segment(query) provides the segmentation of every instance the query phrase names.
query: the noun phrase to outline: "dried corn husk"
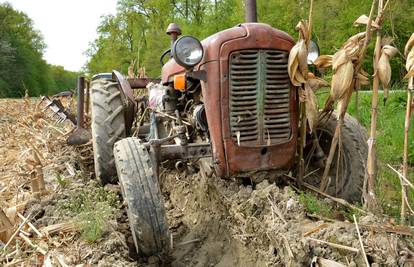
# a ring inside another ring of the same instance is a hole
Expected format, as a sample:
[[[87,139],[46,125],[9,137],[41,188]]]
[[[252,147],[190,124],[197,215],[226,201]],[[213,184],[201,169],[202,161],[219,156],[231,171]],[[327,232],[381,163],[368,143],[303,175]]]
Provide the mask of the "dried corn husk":
[[[289,76],[293,85],[298,86],[306,82],[304,76],[301,72],[301,71],[299,67],[300,62],[302,61],[301,65],[302,63],[303,65],[303,58],[299,58],[304,56],[303,55],[303,51],[300,51],[301,47],[305,43],[303,42],[305,41],[301,40],[291,49],[289,56],[288,65],[288,70]],[[306,59],[305,57],[305,62],[307,66],[307,64]]]
[[[378,72],[379,78],[382,84],[384,92],[384,103],[388,97],[389,85],[389,83],[391,79],[391,67],[389,62],[389,58],[386,54],[382,54],[378,63]]]
[[[369,20],[369,17],[365,15],[361,15],[353,24],[355,25],[353,26],[367,25]],[[379,25],[374,21],[372,21],[371,24],[371,26],[377,29],[379,28]]]
[[[332,60],[333,56],[331,55],[321,55],[315,60],[314,64],[318,69],[322,69],[327,68],[331,66],[332,66]]]
[[[414,77],[414,33],[413,33],[407,43],[405,47],[405,51],[404,52],[407,57],[406,62],[406,69],[408,73],[407,74],[405,77],[405,78],[409,78]]]
[[[407,55],[411,49],[414,45],[414,33],[413,33],[407,42],[406,47],[405,45],[404,55],[406,55],[407,57]]]
[[[308,40],[309,36],[309,25],[307,21],[302,20],[296,25],[295,29],[299,31],[300,35],[300,39],[303,40]]]
[[[370,79],[369,81],[368,74],[364,71],[360,71],[358,74],[357,80],[358,78],[358,83],[361,85],[369,85],[370,83]]]
[[[346,110],[348,99],[345,97],[342,98],[337,101],[337,109],[336,107],[337,115],[337,119],[339,119],[341,114],[343,114],[347,111]]]
[[[398,49],[390,45],[384,45],[382,49],[382,53],[386,54],[390,59],[396,55],[398,51]]]
[[[391,71],[390,60],[398,51],[397,49],[389,45],[385,45],[381,50],[381,54],[380,59],[378,63],[378,72],[379,78],[382,84],[384,92],[384,103],[385,103],[388,97],[389,91],[389,84],[391,80]]]
[[[331,95],[333,99],[333,101],[336,101],[342,99],[348,90],[350,90],[353,78],[354,67],[351,60],[350,60],[338,67],[334,74],[332,78],[331,89]]]
[[[406,70],[409,72],[414,70],[414,46],[409,53],[408,52],[406,63]]]
[[[307,82],[310,88],[315,92],[319,89],[323,87],[327,87],[329,85],[328,82],[320,78],[316,77],[308,77],[308,82]]]
[[[408,72],[404,78],[408,78],[406,79],[413,77],[414,77],[414,70],[412,70]]]
[[[335,71],[341,66],[346,63],[350,61],[350,58],[349,58],[345,49],[340,49],[340,50],[336,52],[333,56],[332,61],[332,67],[333,71]]]
[[[306,111],[306,115],[308,122],[311,133],[314,130],[317,125],[318,119],[318,101],[316,96],[314,92],[308,83],[306,84],[305,85],[305,96],[306,106],[305,104]]]
[[[308,73],[308,61],[307,63],[308,50],[306,44],[304,40],[300,40],[298,43],[299,45],[298,56],[299,68],[302,75],[303,76],[307,75]]]
[[[348,39],[342,47],[343,50],[345,50],[347,55],[353,60],[358,58],[359,54],[364,42],[366,33],[365,32],[361,32],[361,33],[356,34]]]

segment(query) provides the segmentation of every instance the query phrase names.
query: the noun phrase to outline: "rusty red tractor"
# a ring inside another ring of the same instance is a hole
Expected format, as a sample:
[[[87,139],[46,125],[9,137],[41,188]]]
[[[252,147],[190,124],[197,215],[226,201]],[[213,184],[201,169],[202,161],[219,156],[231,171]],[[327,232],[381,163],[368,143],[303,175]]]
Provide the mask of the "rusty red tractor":
[[[247,22],[217,33],[201,41],[191,36],[178,37],[182,32],[176,24],[170,24],[167,31],[173,41],[170,49],[162,55],[161,62],[168,57],[168,61],[162,66],[162,80],[133,78],[128,80],[115,70],[109,77],[98,75],[91,83],[90,92],[92,112],[92,136],[96,175],[103,184],[119,181],[126,204],[131,230],[137,250],[143,256],[168,254],[170,238],[163,199],[159,184],[160,163],[167,161],[175,163],[170,165],[182,170],[188,168],[201,172],[208,177],[214,175],[223,178],[248,178],[252,180],[270,177],[280,177],[295,169],[298,158],[299,99],[297,89],[290,82],[288,74],[288,53],[295,43],[291,36],[266,24],[256,22],[256,1],[246,1],[246,14]],[[352,201],[359,201],[361,196],[367,150],[365,130],[347,114],[342,132],[341,160],[333,161],[328,193]],[[304,156],[306,171],[304,181],[318,187],[336,124],[335,114],[324,114],[316,131],[308,136]],[[149,90],[146,97],[134,98],[133,89],[145,89]]]

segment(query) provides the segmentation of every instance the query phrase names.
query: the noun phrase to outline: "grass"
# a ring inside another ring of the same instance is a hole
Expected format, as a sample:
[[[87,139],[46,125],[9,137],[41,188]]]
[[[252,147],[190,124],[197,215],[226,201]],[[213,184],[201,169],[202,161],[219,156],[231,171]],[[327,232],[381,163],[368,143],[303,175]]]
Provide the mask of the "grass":
[[[332,206],[327,203],[324,202],[312,194],[304,192],[301,192],[299,196],[299,200],[301,204],[305,207],[306,211],[312,214],[318,214],[329,218],[333,216],[333,210]]]
[[[311,214],[316,214],[323,217],[333,219],[341,217],[341,218],[345,218],[349,221],[353,221],[353,215],[355,215],[358,219],[362,214],[357,210],[345,208],[342,206],[336,206],[326,202],[314,194],[309,192],[301,191],[299,197],[299,201],[304,207],[307,212]]]
[[[401,203],[401,187],[399,178],[394,172],[387,167],[387,164],[394,165],[398,170],[402,165],[405,111],[406,107],[406,92],[404,91],[391,91],[388,98],[386,105],[383,104],[383,95],[380,91],[378,108],[377,131],[377,159],[378,169],[376,193],[379,200],[385,213],[399,220]],[[371,113],[371,102],[372,94],[369,92],[359,92],[359,101],[358,120],[366,129],[370,129]],[[409,162],[412,168],[414,160],[414,142],[412,141],[414,137],[411,130],[409,149]],[[355,106],[355,95],[354,93],[347,112],[356,117]],[[321,91],[318,94],[321,108],[329,92],[327,91]],[[412,182],[414,178],[413,172],[411,167],[409,178]],[[411,216],[407,218],[414,223],[414,217]],[[410,192],[410,199],[413,199],[414,193]]]
[[[91,188],[89,186],[88,188],[79,190],[79,191],[71,195],[58,209],[61,214],[67,216],[74,217],[79,226],[82,238],[86,241],[91,243],[95,242],[100,238],[101,238],[107,226],[108,221],[111,219],[118,204],[118,198],[116,194],[111,192],[107,192],[104,188],[100,187]]]

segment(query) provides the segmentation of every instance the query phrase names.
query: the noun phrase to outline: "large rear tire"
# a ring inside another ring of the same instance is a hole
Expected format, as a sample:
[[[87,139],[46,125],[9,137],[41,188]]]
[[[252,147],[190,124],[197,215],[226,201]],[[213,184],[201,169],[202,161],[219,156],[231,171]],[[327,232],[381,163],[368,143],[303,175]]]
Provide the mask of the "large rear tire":
[[[117,181],[117,177],[113,152],[113,147],[115,142],[125,137],[126,134],[124,108],[121,93],[116,82],[106,79],[99,79],[92,82],[90,92],[91,96],[91,100],[92,124],[91,122],[93,148],[95,171],[96,176],[100,181],[104,185],[108,183],[112,183]]]
[[[360,202],[361,200],[368,149],[367,144],[368,136],[366,130],[360,125],[356,119],[347,114],[345,114],[344,123],[341,133],[341,151],[339,161],[338,160],[338,147],[331,165],[331,169],[329,174],[330,178],[330,182],[327,189],[327,193],[333,196],[339,197],[351,202]],[[323,114],[319,115],[321,119],[316,129],[316,134],[318,138],[320,146],[327,158],[329,153],[331,142],[334,135],[337,123],[337,113],[333,112],[331,115]],[[306,169],[305,173],[310,174],[303,180],[313,185],[319,187],[325,166],[316,165],[312,153],[315,144],[308,144],[305,148],[305,157]],[[339,169],[337,167],[339,162]]]
[[[152,163],[147,150],[137,138],[125,138],[115,144],[114,150],[115,160],[119,181],[122,189],[122,193],[127,206],[127,211],[132,234],[137,251],[142,256],[162,256],[168,252],[170,240],[163,198],[161,192],[158,179],[154,174],[152,167]]]

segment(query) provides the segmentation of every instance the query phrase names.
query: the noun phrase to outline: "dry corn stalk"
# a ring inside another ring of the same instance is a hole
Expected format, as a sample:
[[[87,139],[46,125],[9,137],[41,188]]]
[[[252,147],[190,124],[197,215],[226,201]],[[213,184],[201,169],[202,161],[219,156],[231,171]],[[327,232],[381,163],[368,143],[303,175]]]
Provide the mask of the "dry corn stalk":
[[[299,32],[299,41],[291,50],[288,63],[288,70],[291,81],[295,86],[301,87],[300,91],[300,95],[306,95],[306,91],[304,91],[303,86],[308,81],[308,65],[307,61],[308,49],[311,33],[313,6],[313,0],[310,1],[309,23],[305,21],[300,21],[296,27]],[[313,112],[314,108],[306,108],[307,102],[314,101],[308,104],[311,105],[318,105],[314,98],[307,97],[300,105],[300,121],[301,119],[300,132],[299,157],[300,161],[298,165],[298,182],[301,187],[305,167],[303,155],[303,150],[306,144],[307,122],[308,115],[307,113],[310,109]],[[309,89],[309,95],[313,94],[312,89]],[[312,126],[314,126],[314,121],[312,121]],[[309,116],[314,118],[313,114]]]
[[[371,27],[374,8],[377,0],[373,0],[370,13],[365,32],[360,33],[349,38],[347,42],[340,48],[347,52],[342,52],[336,55],[335,60],[332,58],[332,66],[336,68],[337,72],[349,59],[356,65],[354,71],[359,74],[366,51],[371,38],[372,27]],[[331,88],[331,96],[326,100],[324,111],[328,112],[332,111],[334,102],[332,94],[341,95],[341,90],[346,90],[347,92],[339,102],[338,105],[338,121],[327,158],[323,175],[320,185],[320,191],[325,191],[328,185],[330,168],[340,139],[340,134],[343,123],[344,116],[353,90],[358,80],[359,79],[352,79],[350,88],[344,89],[340,88],[338,92],[334,92]],[[382,14],[377,17],[377,23],[379,26],[382,16]],[[335,81],[336,85],[341,83]],[[384,11],[381,6],[382,13]],[[340,155],[338,153],[338,160]]]
[[[314,92],[315,92],[319,89],[323,87],[326,87],[330,84],[324,80],[318,77],[308,77],[308,81],[307,83]]]
[[[69,221],[67,222],[59,223],[57,224],[49,225],[40,229],[40,232],[47,236],[54,235],[52,234],[71,232],[78,231],[79,229],[78,223],[77,223],[73,221]]]
[[[354,26],[367,25],[369,20],[369,17],[365,15],[361,15],[354,23]],[[376,29],[380,28],[379,27],[379,25],[374,21],[373,20],[371,26]]]
[[[337,109],[338,113],[338,118],[344,114],[349,100],[347,96],[351,94],[354,89],[352,85],[354,77],[354,63],[359,57],[365,38],[365,32],[361,32],[349,38],[344,44],[341,49],[334,54],[332,58],[332,63],[333,75],[331,85],[331,89],[330,98],[332,102],[338,101]]]
[[[371,113],[371,124],[368,145],[367,167],[366,168],[365,177],[363,187],[363,198],[365,207],[372,211],[378,212],[381,208],[376,198],[375,193],[376,175],[377,171],[376,164],[376,143],[377,129],[378,103],[379,75],[374,75],[372,90]],[[377,73],[377,69],[381,51],[381,47],[384,43],[382,40],[381,27],[376,30],[375,58],[374,59],[374,73]],[[381,26],[385,12],[391,1],[389,0],[384,4],[384,0],[378,0],[378,15],[375,21],[379,26]]]
[[[136,60],[134,59],[132,60],[131,61],[131,62],[128,68],[128,77],[130,78],[134,78],[135,76],[134,70],[136,62]]]
[[[414,77],[414,32],[409,39],[405,47],[404,53],[407,58],[406,61],[406,69],[408,73],[407,74],[405,77],[406,78],[410,78]]]
[[[4,231],[9,229],[13,226],[10,220],[6,215],[3,210],[3,209],[0,208],[0,232],[4,232]]]
[[[314,65],[319,69],[324,69],[329,67],[332,66],[332,55],[321,55],[315,60]]]
[[[289,76],[293,85],[296,86],[301,86],[301,84],[305,83],[305,79],[301,72],[299,70],[299,62],[298,58],[299,50],[301,45],[299,41],[291,50],[290,52],[288,64],[288,70]]]
[[[367,72],[362,69],[360,69],[360,70],[357,77],[358,83],[361,85],[369,85],[370,83],[370,81],[368,77],[370,75]]]
[[[389,84],[391,80],[391,70],[390,59],[399,51],[396,48],[389,45],[384,45],[381,50],[381,55],[378,64],[377,69],[379,77],[380,80],[384,91],[384,105],[386,102],[388,97],[389,91]]]
[[[316,96],[314,92],[308,83],[306,83],[305,86],[305,95],[306,107],[305,105],[306,110],[306,114],[309,125],[310,131],[312,132],[315,128],[318,121],[318,101]]]
[[[296,27],[299,32],[300,38],[296,45],[292,48],[289,56],[288,69],[291,82],[296,86],[300,86],[304,85],[304,89],[303,93],[305,105],[306,116],[311,133],[316,126],[318,115],[318,102],[314,92],[320,88],[327,85],[325,81],[319,78],[314,77],[313,75],[309,77],[307,60],[309,37],[309,24],[305,21],[300,21]]]
[[[306,82],[308,73],[308,66],[307,61],[309,37],[308,23],[305,21],[300,21],[297,25],[295,29],[299,31],[300,39],[296,44],[291,50],[289,55],[288,68],[289,75],[291,80],[292,84],[296,86],[300,86]]]
[[[409,135],[410,123],[411,119],[413,99],[412,95],[414,74],[414,33],[413,33],[407,43],[404,52],[407,57],[406,62],[406,69],[408,73],[405,77],[409,79],[408,85],[407,96],[406,113],[405,117],[404,140],[403,163],[403,177],[408,178],[408,156],[409,150],[408,152],[409,138],[408,140]],[[401,182],[402,184],[401,214],[401,223],[404,224],[405,222],[405,207],[407,199],[406,182]]]

